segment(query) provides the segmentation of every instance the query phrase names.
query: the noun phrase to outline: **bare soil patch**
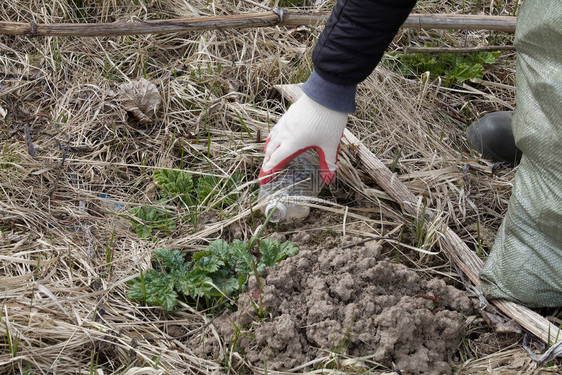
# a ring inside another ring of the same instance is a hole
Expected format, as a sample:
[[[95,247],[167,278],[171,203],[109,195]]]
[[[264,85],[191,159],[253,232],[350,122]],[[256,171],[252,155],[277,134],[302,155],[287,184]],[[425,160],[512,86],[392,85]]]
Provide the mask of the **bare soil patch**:
[[[289,370],[306,363],[316,363],[328,355],[332,361],[349,357],[366,358],[362,365],[377,363],[389,368],[393,366],[407,373],[420,374],[435,374],[450,373],[449,359],[458,348],[465,333],[465,320],[476,312],[467,293],[447,284],[442,278],[424,278],[423,274],[387,258],[381,256],[381,245],[372,242],[360,247],[343,249],[339,247],[302,245],[298,255],[281,263],[278,270],[272,270],[260,281],[253,279],[249,287],[250,293],[241,298],[238,311],[219,319],[215,324],[223,339],[228,342],[237,341],[238,348],[252,364],[275,370]],[[214,357],[218,352],[217,339],[197,337],[192,342],[199,354]],[[268,318],[260,320],[258,314],[261,305]]]

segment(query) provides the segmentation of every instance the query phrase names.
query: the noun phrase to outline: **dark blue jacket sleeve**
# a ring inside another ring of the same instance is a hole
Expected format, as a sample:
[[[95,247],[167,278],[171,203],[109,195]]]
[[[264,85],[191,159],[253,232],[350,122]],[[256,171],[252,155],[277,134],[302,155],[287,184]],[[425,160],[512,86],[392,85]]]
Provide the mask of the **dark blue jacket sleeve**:
[[[313,60],[315,71],[325,80],[336,85],[355,85],[364,80],[374,69],[379,62],[388,46],[416,3],[416,0],[338,0],[313,51]]]

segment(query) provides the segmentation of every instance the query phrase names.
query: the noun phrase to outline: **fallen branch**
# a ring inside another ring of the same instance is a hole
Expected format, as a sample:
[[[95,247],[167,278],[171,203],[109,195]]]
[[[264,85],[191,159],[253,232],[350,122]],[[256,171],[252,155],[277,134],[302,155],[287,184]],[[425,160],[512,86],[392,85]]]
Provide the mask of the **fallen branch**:
[[[37,24],[32,21],[28,23],[1,21],[0,26],[0,35],[23,35],[32,37],[47,36],[63,36],[94,37],[146,34],[159,34],[179,32],[213,30],[236,29],[281,25],[286,26],[319,25],[326,21],[329,16],[329,12],[315,13],[302,13],[294,11],[280,10],[266,12],[221,16],[129,22],[99,23],[67,23]],[[411,14],[402,27],[413,29],[478,29],[511,32],[515,30],[516,17],[475,15],[431,15]]]
[[[515,51],[515,46],[511,45],[495,46],[491,46],[486,46],[464,47],[407,47],[404,51],[404,53],[467,53],[489,51]]]
[[[364,170],[380,186],[399,204],[404,212],[414,216],[418,215],[417,203],[418,199],[397,176],[393,173],[357,138],[347,129],[343,133],[342,145],[352,146],[358,156]],[[490,301],[500,310],[524,328],[545,343],[552,345],[559,341],[562,341],[562,337],[557,337],[558,328],[539,314],[519,304],[499,299],[495,299]],[[480,285],[479,273],[483,265],[482,261],[460,238],[453,230],[447,227],[441,235],[441,243],[443,248],[454,263],[470,280],[474,286]],[[301,85],[296,84],[275,86],[288,100],[294,102],[302,94]]]
[[[437,14],[433,15],[411,14],[404,23],[402,27],[413,29],[453,29],[476,30],[486,30],[495,31],[514,32],[515,30],[517,17],[507,16],[466,15],[447,15]]]

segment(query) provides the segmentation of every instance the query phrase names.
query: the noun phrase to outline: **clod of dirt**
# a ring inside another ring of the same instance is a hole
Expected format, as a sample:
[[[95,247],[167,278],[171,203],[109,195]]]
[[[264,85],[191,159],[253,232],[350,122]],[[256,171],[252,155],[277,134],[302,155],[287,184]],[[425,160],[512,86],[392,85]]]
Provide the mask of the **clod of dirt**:
[[[153,83],[143,78],[127,83],[120,86],[116,97],[123,108],[134,115],[138,119],[139,123],[144,124],[152,123],[161,102],[161,97],[157,88]]]
[[[238,311],[225,318],[230,324],[218,323],[216,327],[224,340],[231,340],[234,335],[233,325],[250,331],[247,335],[238,335],[237,344],[245,359],[257,366],[267,365],[270,370],[285,370],[293,368],[331,352],[356,357],[371,356],[371,360],[390,367],[394,363],[398,369],[411,374],[441,374],[450,372],[448,357],[460,344],[466,315],[474,313],[474,307],[466,293],[446,284],[442,279],[425,280],[419,273],[403,265],[386,260],[376,260],[380,253],[380,247],[368,245],[358,249],[337,249],[314,251],[302,249],[298,255],[281,263],[278,269],[269,271],[263,282],[263,292],[259,293],[255,279],[249,285],[250,294],[240,298]],[[259,322],[256,313],[260,297],[264,310],[274,318]],[[204,345],[197,343],[199,349],[209,355],[216,343],[211,339]]]

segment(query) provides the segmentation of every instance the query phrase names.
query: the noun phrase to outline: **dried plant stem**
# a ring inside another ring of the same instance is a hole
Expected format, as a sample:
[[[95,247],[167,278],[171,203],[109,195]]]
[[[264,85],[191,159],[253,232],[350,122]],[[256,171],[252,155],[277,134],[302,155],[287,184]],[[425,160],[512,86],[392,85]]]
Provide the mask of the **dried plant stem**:
[[[236,29],[282,25],[286,26],[317,25],[323,23],[328,17],[330,13],[301,13],[283,10],[277,11],[209,17],[202,17],[134,22],[92,23],[67,23],[37,24],[32,21],[28,23],[14,22],[0,22],[0,34],[8,35],[45,36],[115,36],[145,34],[159,34],[190,31]],[[416,29],[476,29],[512,32],[515,30],[516,17],[452,15],[431,15],[411,14],[402,27]]]
[[[474,52],[495,51],[514,51],[516,47],[511,45],[497,46],[491,45],[489,46],[463,47],[407,47],[404,52],[407,53],[470,53]]]

